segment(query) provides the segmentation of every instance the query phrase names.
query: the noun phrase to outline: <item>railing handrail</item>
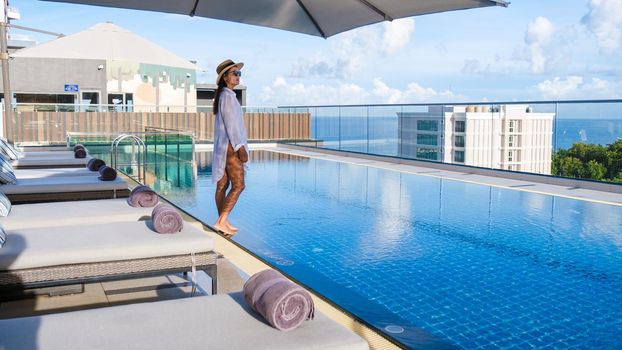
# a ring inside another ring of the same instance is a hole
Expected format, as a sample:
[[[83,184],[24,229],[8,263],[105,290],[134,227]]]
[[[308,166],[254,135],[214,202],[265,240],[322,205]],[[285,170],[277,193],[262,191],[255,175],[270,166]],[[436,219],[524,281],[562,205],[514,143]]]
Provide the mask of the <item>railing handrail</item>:
[[[142,183],[146,180],[146,165],[147,157],[146,153],[147,149],[145,144],[143,140],[139,137],[134,134],[126,134],[128,133],[117,136],[112,142],[110,153],[111,152],[112,167],[116,169],[118,162],[118,146],[120,142],[126,139],[130,138],[132,142],[132,147],[135,142],[138,146],[138,181]],[[132,152],[132,158],[134,153]]]
[[[414,106],[454,106],[477,105],[502,105],[507,104],[511,105],[528,104],[562,104],[566,103],[570,104],[581,103],[621,103],[622,99],[599,99],[597,100],[545,100],[523,101],[499,101],[477,102],[462,102],[440,103],[435,102],[433,103],[415,103],[393,104],[355,104],[333,105],[291,105],[279,106],[280,109],[295,108],[324,108],[347,107],[391,107]]]
[[[193,138],[195,138],[195,132],[181,129],[168,128],[164,128],[152,126],[145,126],[144,129],[145,129],[145,133],[149,133],[151,132],[146,130],[154,130],[158,132],[156,133],[164,133],[181,134],[189,136]]]

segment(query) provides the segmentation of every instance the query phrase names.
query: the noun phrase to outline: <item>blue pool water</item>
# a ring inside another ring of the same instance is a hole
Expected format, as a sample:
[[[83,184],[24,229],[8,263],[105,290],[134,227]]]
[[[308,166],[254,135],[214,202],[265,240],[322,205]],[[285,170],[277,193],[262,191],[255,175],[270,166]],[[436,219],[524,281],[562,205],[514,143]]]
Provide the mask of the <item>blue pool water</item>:
[[[230,219],[242,229],[233,239],[366,322],[410,348],[455,346],[468,349],[522,349],[526,348],[603,349],[622,348],[619,332],[622,326],[622,207],[523,192],[368,167],[262,151],[252,153],[252,168],[247,177],[247,187]],[[162,186],[158,189],[163,195],[205,222],[212,223],[216,220],[209,153],[198,153],[198,176],[193,185],[182,188]]]

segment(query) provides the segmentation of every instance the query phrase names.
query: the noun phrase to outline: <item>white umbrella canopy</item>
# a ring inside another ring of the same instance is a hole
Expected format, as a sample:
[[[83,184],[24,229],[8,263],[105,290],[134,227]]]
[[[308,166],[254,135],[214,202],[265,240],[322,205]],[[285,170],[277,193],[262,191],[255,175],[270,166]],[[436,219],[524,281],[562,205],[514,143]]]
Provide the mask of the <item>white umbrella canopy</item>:
[[[153,11],[197,16],[268,27],[323,37],[325,38],[355,28],[387,20],[441,12],[491,6],[508,6],[508,2],[501,0],[148,0],[43,0],[50,1]]]

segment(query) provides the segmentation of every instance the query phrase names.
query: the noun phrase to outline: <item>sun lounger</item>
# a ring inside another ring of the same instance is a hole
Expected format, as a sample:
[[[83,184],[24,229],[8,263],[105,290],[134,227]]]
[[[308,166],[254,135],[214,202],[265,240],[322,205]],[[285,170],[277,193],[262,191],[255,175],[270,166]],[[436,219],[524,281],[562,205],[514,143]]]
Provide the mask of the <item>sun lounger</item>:
[[[0,290],[16,290],[128,278],[135,277],[191,271],[194,267],[198,270],[202,270],[212,277],[212,292],[216,293],[216,254],[213,250],[214,242],[205,232],[189,224],[185,225],[181,232],[174,234],[159,234],[152,230],[149,221],[115,222],[111,223],[91,225],[88,217],[81,225],[6,230],[7,238],[5,244],[0,250]]]
[[[87,155],[85,158],[75,158],[75,155],[73,151],[57,151],[41,152],[37,151],[33,152],[21,152],[13,147],[6,139],[0,138],[0,153],[4,154],[10,160],[11,164],[14,168],[33,168],[66,167],[74,167],[85,166],[88,161],[91,157]]]
[[[32,158],[46,158],[50,157],[63,158],[74,158],[74,151],[61,151],[55,150],[57,151],[29,151],[21,153],[21,159]]]
[[[89,155],[85,158],[77,158],[66,156],[59,155],[61,156],[29,157],[21,158],[16,160],[12,160],[11,163],[12,166],[17,169],[24,168],[48,168],[55,167],[53,168],[68,167],[85,167],[87,163],[91,158]]]
[[[128,222],[133,221],[143,220],[150,217],[153,208],[132,207],[128,204],[126,198],[118,199],[107,199],[84,201],[78,201],[13,205],[11,209],[10,214],[6,217],[0,217],[0,224],[6,231],[28,228],[79,225],[83,225],[86,223],[90,225],[124,221]]]
[[[58,176],[56,177],[22,179],[18,179],[16,184],[6,184],[0,185],[0,192],[4,193],[15,204],[21,203],[64,200],[81,200],[106,198],[127,197],[129,194],[128,185],[126,181],[119,177],[112,181],[102,181],[94,176],[68,176],[64,177]]]
[[[48,177],[67,176],[99,176],[99,173],[95,171],[91,171],[85,167],[81,167],[79,168],[46,168],[24,169],[15,169],[14,172],[16,179],[42,178]]]
[[[135,350],[206,349],[266,349],[275,350],[308,349],[361,350],[368,349],[368,344],[359,336],[319,313],[313,321],[303,323],[299,328],[288,332],[281,332],[268,325],[246,306],[240,293],[207,296],[109,307],[48,315],[0,320],[0,348],[20,350],[24,349],[54,350],[67,349],[69,340],[74,349],[131,349]]]

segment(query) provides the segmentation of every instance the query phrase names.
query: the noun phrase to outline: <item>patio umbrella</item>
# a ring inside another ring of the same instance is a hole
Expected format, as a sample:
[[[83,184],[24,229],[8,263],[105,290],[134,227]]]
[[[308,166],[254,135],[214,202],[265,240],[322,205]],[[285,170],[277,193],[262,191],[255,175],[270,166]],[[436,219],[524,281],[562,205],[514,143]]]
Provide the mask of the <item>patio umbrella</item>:
[[[326,38],[351,29],[387,20],[441,12],[491,6],[508,6],[508,2],[501,0],[152,0],[148,1],[140,0],[43,0],[50,1],[153,11],[197,16],[268,27],[318,36]]]

